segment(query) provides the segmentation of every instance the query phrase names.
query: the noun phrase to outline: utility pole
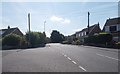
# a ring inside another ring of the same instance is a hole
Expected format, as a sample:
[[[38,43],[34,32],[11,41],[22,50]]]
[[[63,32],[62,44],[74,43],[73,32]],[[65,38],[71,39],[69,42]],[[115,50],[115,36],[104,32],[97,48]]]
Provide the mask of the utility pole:
[[[31,41],[30,38],[30,13],[28,13],[28,21],[29,33],[28,32],[29,36],[29,43]]]
[[[89,17],[90,13],[88,11],[88,27],[87,25],[88,29],[88,36],[89,34]]]
[[[45,27],[46,21],[44,21],[44,33],[45,31]]]
[[[28,13],[28,21],[29,31],[30,33],[30,13]]]

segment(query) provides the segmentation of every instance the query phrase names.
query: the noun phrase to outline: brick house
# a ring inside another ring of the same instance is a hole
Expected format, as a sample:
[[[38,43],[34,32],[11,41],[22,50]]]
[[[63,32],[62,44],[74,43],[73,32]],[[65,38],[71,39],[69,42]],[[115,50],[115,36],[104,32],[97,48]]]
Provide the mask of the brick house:
[[[1,29],[0,32],[0,37],[3,37],[9,34],[16,34],[22,36],[23,36],[23,34],[17,27],[15,28],[10,28],[10,26],[8,26],[8,29]]]
[[[120,17],[116,18],[111,18],[110,20],[110,18],[106,20],[106,22],[103,28],[103,32],[106,32],[112,34],[113,38],[114,41],[119,42],[120,42]]]

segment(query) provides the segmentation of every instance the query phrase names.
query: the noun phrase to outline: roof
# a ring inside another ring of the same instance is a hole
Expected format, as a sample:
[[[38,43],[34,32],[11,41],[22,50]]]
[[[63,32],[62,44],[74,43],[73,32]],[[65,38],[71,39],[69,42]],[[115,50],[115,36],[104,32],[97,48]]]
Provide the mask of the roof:
[[[95,27],[99,25],[99,23],[97,24],[95,24],[89,27],[89,29],[90,33]],[[80,31],[76,32],[76,34],[82,32],[86,31],[87,33],[88,29],[88,28],[85,28]]]
[[[9,34],[15,31],[15,30],[19,30],[21,32],[17,27],[15,28],[3,29],[0,30],[2,33],[3,31],[2,35],[4,38],[4,36]]]
[[[116,17],[118,18],[107,19],[106,24],[105,22],[105,26],[116,25],[116,24],[120,24],[120,17]]]

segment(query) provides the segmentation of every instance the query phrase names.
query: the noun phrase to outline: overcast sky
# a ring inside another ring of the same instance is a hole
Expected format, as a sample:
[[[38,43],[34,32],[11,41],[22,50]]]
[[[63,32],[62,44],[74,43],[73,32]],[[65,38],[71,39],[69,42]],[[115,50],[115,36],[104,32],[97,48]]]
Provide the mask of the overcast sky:
[[[51,31],[53,30],[57,30],[61,32],[61,33],[65,35],[69,35],[75,33],[75,32],[87,27],[87,13],[89,10],[90,14],[90,25],[93,25],[98,23],[99,21],[100,25],[101,29],[102,29],[104,25],[106,20],[109,18],[113,18],[118,17],[118,3],[116,2],[23,2],[21,1],[23,0],[18,0],[22,2],[3,2],[2,1],[2,6],[0,9],[1,11],[2,9],[2,15],[0,15],[0,19],[2,19],[2,23],[0,29],[5,28],[7,28],[8,24],[11,28],[14,27],[18,27],[24,34],[28,31],[28,27],[27,22],[28,19],[27,16],[29,12],[31,16],[31,29],[32,31],[36,31],[43,32],[44,30],[44,21],[46,21],[46,33],[49,38]],[[4,0],[7,1],[9,0]],[[15,0],[11,0],[13,1]]]

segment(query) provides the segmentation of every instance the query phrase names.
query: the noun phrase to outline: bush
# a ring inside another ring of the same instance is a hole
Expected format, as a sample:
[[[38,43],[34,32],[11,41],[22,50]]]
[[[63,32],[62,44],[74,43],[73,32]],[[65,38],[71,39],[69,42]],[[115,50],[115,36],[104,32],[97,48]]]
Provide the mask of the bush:
[[[69,42],[67,41],[62,41],[62,44],[69,44]]]
[[[120,42],[117,42],[116,45],[117,48],[120,48]]]
[[[20,46],[20,48],[27,48],[27,47],[29,43],[26,41],[25,37],[21,37]]]
[[[120,45],[120,42],[115,43],[118,45]]]
[[[10,35],[6,35],[3,39],[2,42],[4,47],[5,46],[19,46],[20,45],[21,37],[19,35],[13,34],[8,34]]]
[[[46,36],[42,33],[38,32],[29,32],[31,33],[27,32],[25,36],[26,39],[29,43],[31,47],[36,47],[42,45],[44,45],[46,43],[45,38],[46,40]],[[30,35],[30,39],[29,41],[29,37]]]
[[[78,41],[75,41],[76,45],[80,45],[80,40],[76,40]]]
[[[112,40],[112,35],[107,33],[101,33],[98,35],[90,36],[85,38],[85,43],[91,44],[89,43],[100,44],[105,44],[105,45],[109,44]]]
[[[112,40],[112,35],[107,33],[100,33],[98,36],[98,42],[101,44],[107,44],[111,42]]]

